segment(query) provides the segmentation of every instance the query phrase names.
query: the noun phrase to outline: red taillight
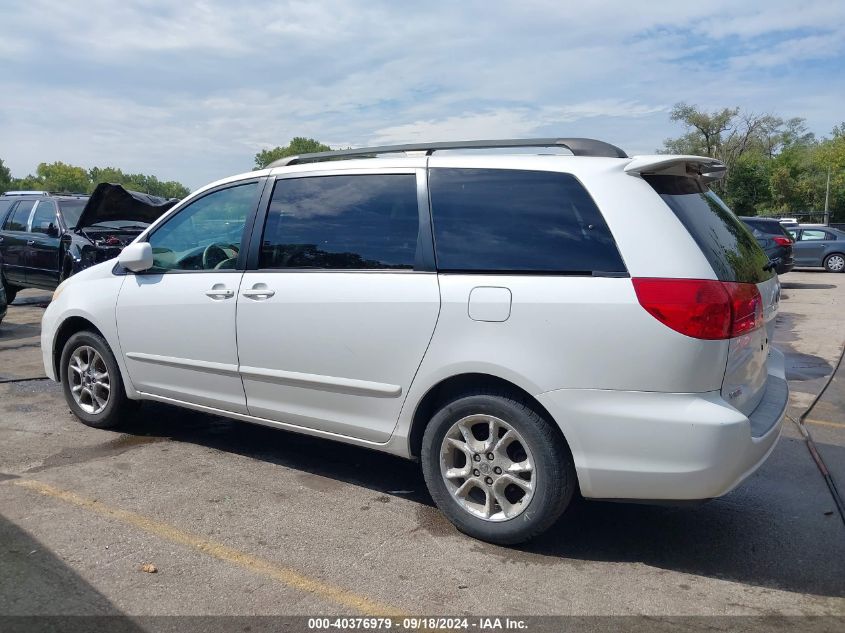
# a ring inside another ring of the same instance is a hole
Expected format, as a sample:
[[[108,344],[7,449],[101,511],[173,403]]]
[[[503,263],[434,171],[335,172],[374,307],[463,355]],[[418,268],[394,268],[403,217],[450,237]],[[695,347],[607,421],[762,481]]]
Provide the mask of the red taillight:
[[[633,284],[639,302],[650,314],[670,328],[693,338],[712,340],[729,339],[751,331],[763,325],[762,299],[756,286],[752,284],[689,279],[633,278]]]
[[[793,240],[787,237],[783,236],[774,236],[773,238],[775,242],[778,246],[789,246],[793,244]]]

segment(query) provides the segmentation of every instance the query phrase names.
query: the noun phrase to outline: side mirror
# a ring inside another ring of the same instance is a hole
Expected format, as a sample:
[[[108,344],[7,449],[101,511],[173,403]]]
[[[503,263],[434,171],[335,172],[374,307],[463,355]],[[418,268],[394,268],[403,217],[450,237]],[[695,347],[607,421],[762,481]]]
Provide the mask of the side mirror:
[[[59,234],[58,228],[51,222],[42,222],[40,227],[42,230],[42,232],[51,237],[57,237]]]
[[[129,245],[124,248],[118,257],[118,263],[123,267],[133,272],[140,272],[148,270],[153,267],[153,254],[151,245],[147,242],[137,242]]]

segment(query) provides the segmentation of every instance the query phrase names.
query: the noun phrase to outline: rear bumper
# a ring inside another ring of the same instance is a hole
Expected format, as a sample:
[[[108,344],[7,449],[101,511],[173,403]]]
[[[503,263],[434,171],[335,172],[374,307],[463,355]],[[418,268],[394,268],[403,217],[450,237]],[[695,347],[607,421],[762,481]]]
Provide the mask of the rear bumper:
[[[780,434],[788,397],[782,353],[773,349],[769,359],[769,375],[763,400],[750,416],[746,416],[724,401],[718,392],[686,394],[595,390],[560,390],[543,393],[536,397],[559,423],[572,451],[582,496],[594,498],[642,500],[694,500],[718,497],[732,490],[761,465],[772,451]]]

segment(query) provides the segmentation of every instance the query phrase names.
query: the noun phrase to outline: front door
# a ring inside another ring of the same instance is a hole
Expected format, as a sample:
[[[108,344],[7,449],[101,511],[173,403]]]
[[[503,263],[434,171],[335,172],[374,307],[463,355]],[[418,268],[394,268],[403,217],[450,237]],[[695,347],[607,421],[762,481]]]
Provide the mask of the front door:
[[[263,181],[255,180],[215,190],[189,203],[152,232],[148,239],[153,249],[154,265],[150,271],[127,276],[119,295],[116,312],[119,338],[133,386],[143,393],[237,413],[246,413],[245,395],[239,374],[236,341],[236,303],[242,275],[241,255],[245,224],[255,209]]]
[[[56,206],[54,200],[39,200],[31,218],[30,236],[27,242],[27,285],[52,290],[58,285],[59,275],[59,252],[60,240]]]
[[[376,442],[384,442],[390,437],[405,398],[434,330],[440,306],[438,278],[423,262],[417,178],[424,179],[423,170],[406,169],[395,172],[324,175],[276,180],[263,232],[257,269],[244,274],[238,298],[238,350],[250,415]]]

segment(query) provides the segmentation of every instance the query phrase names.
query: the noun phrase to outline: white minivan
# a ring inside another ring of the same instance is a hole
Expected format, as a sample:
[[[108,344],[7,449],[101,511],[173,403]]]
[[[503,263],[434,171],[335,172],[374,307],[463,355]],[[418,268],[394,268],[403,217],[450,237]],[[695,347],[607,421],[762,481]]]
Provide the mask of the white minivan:
[[[707,186],[725,167],[711,158],[666,155],[630,157],[613,145],[587,139],[535,139],[406,145],[287,157],[265,169],[222,180],[191,194],[136,239],[117,259],[87,269],[61,284],[43,318],[42,345],[46,374],[62,383],[70,409],[90,427],[119,425],[132,401],[150,400],[349,443],[419,460],[433,500],[459,529],[479,539],[505,544],[521,542],[543,532],[559,518],[576,492],[591,499],[670,501],[710,499],[729,492],[761,464],[776,445],[788,396],[781,353],[769,347],[781,289],[773,267],[747,229]]]

